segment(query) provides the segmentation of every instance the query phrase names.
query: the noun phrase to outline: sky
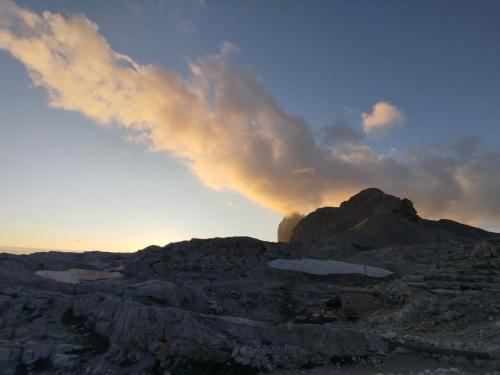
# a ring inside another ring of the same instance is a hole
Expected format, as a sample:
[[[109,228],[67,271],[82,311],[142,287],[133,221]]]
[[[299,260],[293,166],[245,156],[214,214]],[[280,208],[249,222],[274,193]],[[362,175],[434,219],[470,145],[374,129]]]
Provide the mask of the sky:
[[[131,251],[150,245],[193,238],[240,235],[275,241],[277,226],[283,216],[296,211],[304,214],[320,206],[336,205],[365,187],[376,186],[387,192],[412,199],[421,215],[432,218],[446,217],[493,230],[500,230],[500,22],[500,3],[492,1],[280,1],[196,0],[20,1],[0,0],[0,245],[31,248]]]

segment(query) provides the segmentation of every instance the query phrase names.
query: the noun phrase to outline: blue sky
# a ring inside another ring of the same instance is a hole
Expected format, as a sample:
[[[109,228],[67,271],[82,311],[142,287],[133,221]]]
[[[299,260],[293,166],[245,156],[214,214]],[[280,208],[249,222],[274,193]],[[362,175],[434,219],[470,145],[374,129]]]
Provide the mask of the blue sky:
[[[18,1],[17,5],[40,13],[46,10],[64,15],[81,14],[94,22],[113,50],[129,56],[140,64],[155,64],[166,70],[189,78],[189,63],[218,52],[222,42],[227,41],[240,50],[229,58],[235,66],[251,66],[267,92],[285,112],[302,116],[313,134],[341,119],[357,132],[362,132],[362,113],[371,113],[376,102],[385,102],[395,106],[406,121],[380,136],[364,138],[364,144],[377,154],[388,154],[431,144],[447,144],[464,135],[479,136],[483,142],[480,147],[488,150],[487,160],[497,159],[500,143],[500,3],[491,1],[185,1]],[[160,244],[193,237],[245,235],[273,241],[282,212],[229,186],[218,192],[207,186],[205,180],[169,152],[153,152],[142,144],[125,141],[123,132],[116,128],[97,126],[95,121],[78,112],[49,108],[46,87],[34,87],[23,64],[6,52],[0,52],[0,132],[0,168],[4,177],[0,187],[0,245],[77,249],[134,250],[153,243]],[[500,227],[495,215],[471,217],[473,223],[493,228]],[[407,193],[413,198],[435,216],[439,216],[418,193]],[[469,221],[464,209],[457,211],[456,217]],[[455,215],[455,211],[443,209],[442,213]]]

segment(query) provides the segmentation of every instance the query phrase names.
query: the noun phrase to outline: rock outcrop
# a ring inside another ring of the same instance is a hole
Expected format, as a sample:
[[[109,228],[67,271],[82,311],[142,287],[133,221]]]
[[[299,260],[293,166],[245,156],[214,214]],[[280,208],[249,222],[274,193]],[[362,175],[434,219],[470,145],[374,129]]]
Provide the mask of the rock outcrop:
[[[396,245],[405,245],[421,243],[435,243],[454,242],[458,243],[478,241],[499,235],[449,220],[442,220],[436,221],[424,219],[418,216],[412,202],[407,199],[402,199],[386,194],[377,188],[371,188],[362,191],[341,204],[340,207],[330,207],[320,208],[300,220],[293,230],[290,241],[304,243],[332,242],[346,246],[351,245],[355,248],[363,250]]]

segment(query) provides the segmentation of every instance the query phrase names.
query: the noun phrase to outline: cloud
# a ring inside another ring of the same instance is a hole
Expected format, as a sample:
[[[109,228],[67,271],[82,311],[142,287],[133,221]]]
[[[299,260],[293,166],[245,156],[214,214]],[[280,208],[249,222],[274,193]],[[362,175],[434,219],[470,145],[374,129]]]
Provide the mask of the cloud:
[[[389,103],[382,101],[376,103],[373,107],[372,113],[368,114],[363,112],[361,116],[362,118],[363,129],[365,133],[370,135],[383,132],[395,126],[402,126],[405,122],[405,118],[395,106]]]
[[[348,125],[345,120],[339,119],[329,126],[323,128],[320,134],[320,139],[324,145],[336,145],[346,143],[359,143],[363,141],[364,135],[357,130]]]
[[[121,17],[123,22],[145,23],[147,20],[148,15],[152,13],[162,15],[164,24],[171,29],[177,32],[192,35],[196,35],[198,31],[197,23],[205,16],[207,8],[207,4],[205,0],[146,0],[142,1],[130,0],[122,0],[120,5],[125,9]]]
[[[48,90],[50,106],[80,112],[102,125],[121,127],[125,138],[144,143],[153,150],[170,154],[193,171],[203,183],[214,189],[234,191],[259,204],[282,213],[307,212],[319,206],[337,204],[361,189],[370,186],[377,186],[390,193],[409,197],[425,215],[446,216],[462,220],[500,223],[500,152],[489,150],[476,138],[464,138],[452,144],[419,146],[396,154],[378,154],[364,142],[361,134],[338,122],[323,132],[323,140],[317,140],[310,127],[302,117],[285,112],[266,90],[252,67],[233,65],[230,56],[238,50],[229,43],[223,44],[221,52],[194,60],[190,63],[191,75],[186,78],[155,65],[139,64],[128,56],[115,52],[100,34],[97,25],[83,16],[65,17],[56,13],[46,12],[39,14],[20,8],[10,1],[0,0],[0,48],[9,52],[26,67],[34,83]],[[369,125],[402,121],[392,105],[377,103],[366,120]]]
[[[168,1],[161,1],[159,6],[166,6],[169,20],[174,29],[180,32],[193,35],[197,33],[197,22],[204,14],[207,8],[206,0],[170,0]]]
[[[295,212],[284,217],[280,223],[278,227],[278,231],[277,236],[278,242],[289,242],[294,230],[298,223],[298,222],[305,216]]]

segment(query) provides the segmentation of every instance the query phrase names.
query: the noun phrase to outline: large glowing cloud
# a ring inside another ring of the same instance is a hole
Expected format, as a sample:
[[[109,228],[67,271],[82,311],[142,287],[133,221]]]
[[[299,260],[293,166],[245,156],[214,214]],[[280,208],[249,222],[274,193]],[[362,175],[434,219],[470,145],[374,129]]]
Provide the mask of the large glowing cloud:
[[[377,154],[365,143],[362,134],[339,124],[326,130],[321,141],[316,141],[310,127],[301,117],[285,112],[265,89],[251,67],[232,65],[230,55],[238,50],[229,43],[224,43],[220,53],[200,58],[190,63],[191,73],[188,79],[154,65],[141,65],[129,57],[114,51],[100,34],[97,25],[82,16],[65,17],[51,12],[40,14],[26,10],[7,0],[0,0],[0,48],[9,52],[26,67],[34,83],[48,90],[50,106],[81,112],[102,125],[122,127],[126,138],[146,143],[152,150],[168,152],[192,169],[203,183],[217,190],[230,189],[264,206],[283,213],[306,212],[319,206],[337,204],[348,196],[368,186],[377,186],[393,194],[409,196],[424,214],[449,216],[462,219],[500,222],[500,153],[486,150],[478,141],[468,139],[452,145],[427,147],[423,150],[411,150],[397,157]],[[404,118],[394,106],[380,101],[364,119],[365,131],[403,122]]]

